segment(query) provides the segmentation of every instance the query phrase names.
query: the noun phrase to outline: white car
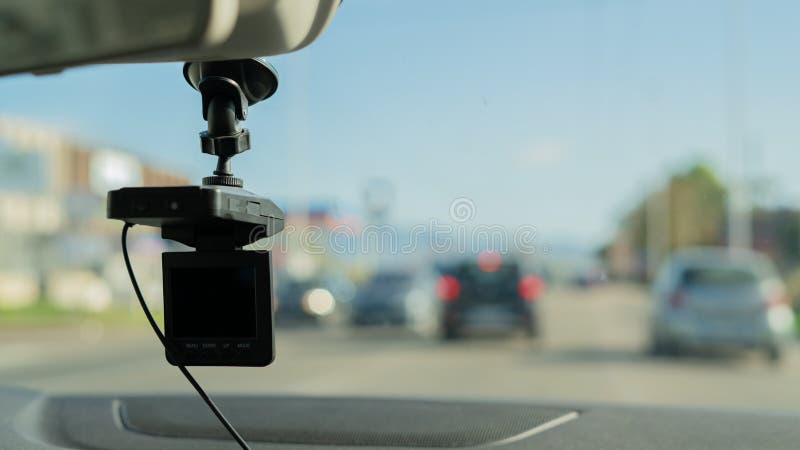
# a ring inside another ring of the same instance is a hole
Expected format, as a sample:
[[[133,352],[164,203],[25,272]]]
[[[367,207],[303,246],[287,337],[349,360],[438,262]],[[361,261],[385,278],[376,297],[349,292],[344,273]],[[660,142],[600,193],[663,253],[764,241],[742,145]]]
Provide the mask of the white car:
[[[662,266],[653,287],[652,332],[652,348],[654,353],[671,354],[690,348],[718,349],[732,347],[761,349],[773,361],[780,359],[782,343],[794,332],[794,315],[789,303],[785,287],[772,263],[766,256],[754,251],[722,248],[692,248],[674,252]]]

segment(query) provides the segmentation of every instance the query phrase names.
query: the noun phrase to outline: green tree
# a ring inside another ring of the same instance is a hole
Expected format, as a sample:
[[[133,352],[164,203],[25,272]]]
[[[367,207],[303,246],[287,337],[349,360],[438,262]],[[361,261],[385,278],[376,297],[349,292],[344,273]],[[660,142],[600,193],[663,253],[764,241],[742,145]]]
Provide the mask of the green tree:
[[[724,241],[726,214],[727,192],[714,173],[707,165],[699,164],[689,169],[686,173],[673,176],[669,183],[670,215],[670,250],[683,247],[701,245],[721,245]]]

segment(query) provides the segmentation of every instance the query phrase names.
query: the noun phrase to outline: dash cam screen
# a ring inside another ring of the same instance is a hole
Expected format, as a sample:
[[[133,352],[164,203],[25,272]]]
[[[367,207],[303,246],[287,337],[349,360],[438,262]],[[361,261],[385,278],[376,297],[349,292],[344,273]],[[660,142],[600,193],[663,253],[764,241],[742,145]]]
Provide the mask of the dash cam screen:
[[[257,338],[257,332],[255,267],[241,266],[239,267],[213,267],[171,268],[172,288],[172,336],[178,338]]]

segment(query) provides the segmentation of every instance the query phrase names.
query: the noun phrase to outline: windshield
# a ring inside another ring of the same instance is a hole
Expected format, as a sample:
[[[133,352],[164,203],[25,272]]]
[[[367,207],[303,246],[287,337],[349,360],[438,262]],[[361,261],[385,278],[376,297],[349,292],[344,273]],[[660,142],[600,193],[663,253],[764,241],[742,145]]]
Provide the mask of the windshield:
[[[702,269],[691,268],[686,270],[682,275],[683,284],[688,287],[699,286],[738,287],[750,285],[756,283],[758,280],[755,274],[751,271],[739,269],[722,268],[718,269],[713,268],[709,269],[704,268]]]
[[[281,78],[275,96],[249,108],[244,126],[250,131],[252,148],[231,160],[231,169],[248,191],[272,199],[286,214],[285,231],[246,248],[271,253],[276,341],[276,362],[265,368],[196,368],[197,379],[211,392],[532,399],[762,409],[799,409],[800,352],[793,308],[800,303],[800,133],[799,4],[794,2],[662,1],[394,1],[346,0],[324,34],[306,49],[269,59]],[[180,63],[93,65],[44,76],[20,75],[0,79],[0,384],[63,392],[192,392],[160,347],[137,303],[121,256],[120,222],[106,219],[106,192],[125,186],[197,185],[215,169],[216,158],[202,153],[198,133],[206,128],[200,94],[185,83]],[[211,280],[237,284],[234,274],[209,273],[181,278],[183,304],[205,322],[219,320],[219,335],[253,334],[254,324],[231,324],[254,306],[225,300],[254,286],[222,288]],[[160,324],[164,320],[161,252],[189,249],[162,238],[157,228],[136,226],[129,236],[131,259],[143,293]],[[731,248],[748,249],[777,268],[765,289],[739,289],[757,279],[753,271],[714,264],[681,272],[677,266],[654,285],[656,275],[678,250],[717,255]],[[680,284],[730,287],[686,292]]]

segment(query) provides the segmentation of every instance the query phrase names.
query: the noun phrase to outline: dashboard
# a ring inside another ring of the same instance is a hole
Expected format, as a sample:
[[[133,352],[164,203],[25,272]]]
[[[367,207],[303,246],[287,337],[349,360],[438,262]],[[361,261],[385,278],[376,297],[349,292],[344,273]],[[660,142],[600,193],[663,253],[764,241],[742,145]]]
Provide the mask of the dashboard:
[[[593,449],[640,450],[665,448],[698,449],[779,449],[796,448],[800,439],[800,414],[771,412],[711,410],[603,405],[577,405],[510,401],[288,396],[267,395],[249,396],[220,396],[214,397],[217,403],[253,448],[263,449],[292,448],[297,450],[316,449],[421,449],[494,447],[504,449]],[[30,449],[90,448],[95,449],[203,449],[238,448],[200,399],[192,395],[57,395],[16,388],[0,388],[0,440],[3,448]]]

